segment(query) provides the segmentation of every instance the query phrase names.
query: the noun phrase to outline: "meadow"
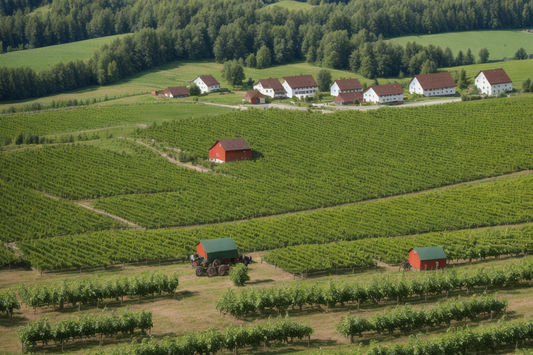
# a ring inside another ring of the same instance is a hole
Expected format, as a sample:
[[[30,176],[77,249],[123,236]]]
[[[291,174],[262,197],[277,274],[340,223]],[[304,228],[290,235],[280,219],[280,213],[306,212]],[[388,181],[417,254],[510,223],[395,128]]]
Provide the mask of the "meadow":
[[[264,9],[258,10],[261,12],[265,11],[269,11],[274,7],[279,7],[283,9],[286,9],[290,11],[309,11],[315,7],[305,2],[290,0],[282,0],[277,2],[268,5],[263,8]]]
[[[513,83],[513,87],[518,90],[522,90],[522,82],[529,78],[533,78],[533,60],[510,60],[508,61],[469,65],[444,68],[440,68],[439,71],[449,71],[453,76],[456,72],[460,72],[463,68],[466,72],[471,85],[473,85],[475,77],[481,70],[487,70],[499,68],[503,68],[509,76]]]
[[[0,66],[13,67],[29,67],[37,71],[47,68],[59,62],[64,62],[80,60],[89,60],[92,56],[95,50],[105,43],[111,43],[115,38],[119,38],[125,36],[125,34],[117,35],[92,39],[39,48],[30,49],[21,51],[17,51],[6,53],[0,55]]]
[[[533,33],[528,33],[518,30],[487,30],[483,31],[452,32],[435,34],[408,36],[388,39],[389,41],[404,46],[408,42],[414,42],[426,46],[430,44],[435,46],[439,46],[443,49],[449,46],[455,57],[460,50],[466,54],[467,50],[471,49],[474,56],[478,59],[478,53],[481,48],[487,48],[490,54],[489,60],[502,60],[506,57],[510,59],[514,56],[517,50],[521,47],[525,49],[527,53],[533,53]]]

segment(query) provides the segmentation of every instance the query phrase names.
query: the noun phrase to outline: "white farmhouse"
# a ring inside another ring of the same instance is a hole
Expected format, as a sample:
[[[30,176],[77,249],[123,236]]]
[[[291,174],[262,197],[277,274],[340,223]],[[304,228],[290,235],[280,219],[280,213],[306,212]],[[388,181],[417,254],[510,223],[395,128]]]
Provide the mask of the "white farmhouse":
[[[305,98],[306,96],[313,97],[316,91],[318,91],[318,85],[312,76],[313,75],[301,75],[297,76],[283,77],[282,87],[287,91],[287,96],[291,98],[295,96],[299,99]]]
[[[353,79],[347,79],[335,80],[335,81],[330,88],[330,92],[332,96],[337,96],[341,93],[359,92],[363,92],[363,87],[360,82],[357,78]]]
[[[508,91],[512,91],[512,81],[503,69],[499,67],[499,69],[488,70],[480,71],[475,78],[475,84],[478,88],[480,92],[489,95],[494,95]]]
[[[220,84],[213,76],[209,75],[205,76],[200,76],[189,83],[195,83],[200,89],[202,94],[216,91],[220,90]]]
[[[252,87],[258,91],[262,94],[266,96],[270,96],[272,98],[283,98],[287,97],[287,92],[277,78],[271,78],[267,79],[262,79],[258,81],[259,82]]]
[[[381,85],[370,86],[367,90],[363,92],[363,97],[365,102],[382,103],[399,103],[403,102],[403,89],[400,84],[396,83]]]
[[[456,84],[449,72],[445,72],[441,73],[415,75],[409,84],[409,93],[423,94],[425,97],[455,95],[456,91]]]

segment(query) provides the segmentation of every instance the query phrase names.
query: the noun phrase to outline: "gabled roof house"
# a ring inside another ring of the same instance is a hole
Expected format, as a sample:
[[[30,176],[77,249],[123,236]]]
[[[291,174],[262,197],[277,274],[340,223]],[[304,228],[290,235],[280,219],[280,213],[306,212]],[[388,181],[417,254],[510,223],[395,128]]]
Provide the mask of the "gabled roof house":
[[[476,76],[475,79],[475,85],[478,87],[479,91],[487,95],[498,95],[496,94],[512,91],[513,86],[511,80],[503,68],[487,70],[480,71]]]
[[[370,87],[365,91],[363,92],[364,102],[383,103],[399,103],[403,102],[403,89],[401,85],[397,83],[390,83],[392,84],[379,85],[375,85]]]
[[[441,73],[438,73],[415,75],[409,83],[409,92],[412,93],[421,94],[427,97],[432,96],[439,96],[454,95],[456,92],[456,84],[449,72],[445,72]]]

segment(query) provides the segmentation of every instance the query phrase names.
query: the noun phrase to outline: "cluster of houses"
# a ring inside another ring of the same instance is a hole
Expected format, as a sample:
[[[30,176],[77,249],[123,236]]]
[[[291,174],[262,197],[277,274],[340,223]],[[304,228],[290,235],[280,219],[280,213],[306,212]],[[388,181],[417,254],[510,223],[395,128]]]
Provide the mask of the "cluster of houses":
[[[365,90],[357,78],[335,80],[330,89],[330,94],[335,97],[334,102],[338,105],[347,105],[368,102],[380,104],[393,103],[403,103],[404,90],[401,85],[397,83],[370,86]],[[312,75],[295,75],[286,77],[280,82],[277,78],[261,79],[253,86],[253,90],[245,93],[243,101],[253,104],[264,104],[267,96],[273,99],[293,98],[304,99],[308,97],[313,97],[318,90],[318,85]],[[408,84],[409,92],[423,95],[427,97],[456,95],[456,84],[449,72],[415,75]],[[512,90],[512,81],[502,68],[480,71],[475,78],[475,83],[481,94],[494,95]],[[195,83],[199,87],[202,94],[220,91],[220,83],[211,75],[198,77],[189,83]],[[173,98],[189,97],[189,92],[186,86],[169,87],[161,91],[153,91],[152,94]]]

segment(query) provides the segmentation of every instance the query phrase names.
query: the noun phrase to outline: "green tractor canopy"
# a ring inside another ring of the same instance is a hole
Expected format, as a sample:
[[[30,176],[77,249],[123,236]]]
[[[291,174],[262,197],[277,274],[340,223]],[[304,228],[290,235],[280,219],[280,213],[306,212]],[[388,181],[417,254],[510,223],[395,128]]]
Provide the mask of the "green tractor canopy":
[[[213,262],[216,259],[229,259],[238,258],[238,254],[237,247],[232,238],[224,238],[220,239],[202,240],[197,244],[197,255],[203,255],[205,259],[209,263]]]

